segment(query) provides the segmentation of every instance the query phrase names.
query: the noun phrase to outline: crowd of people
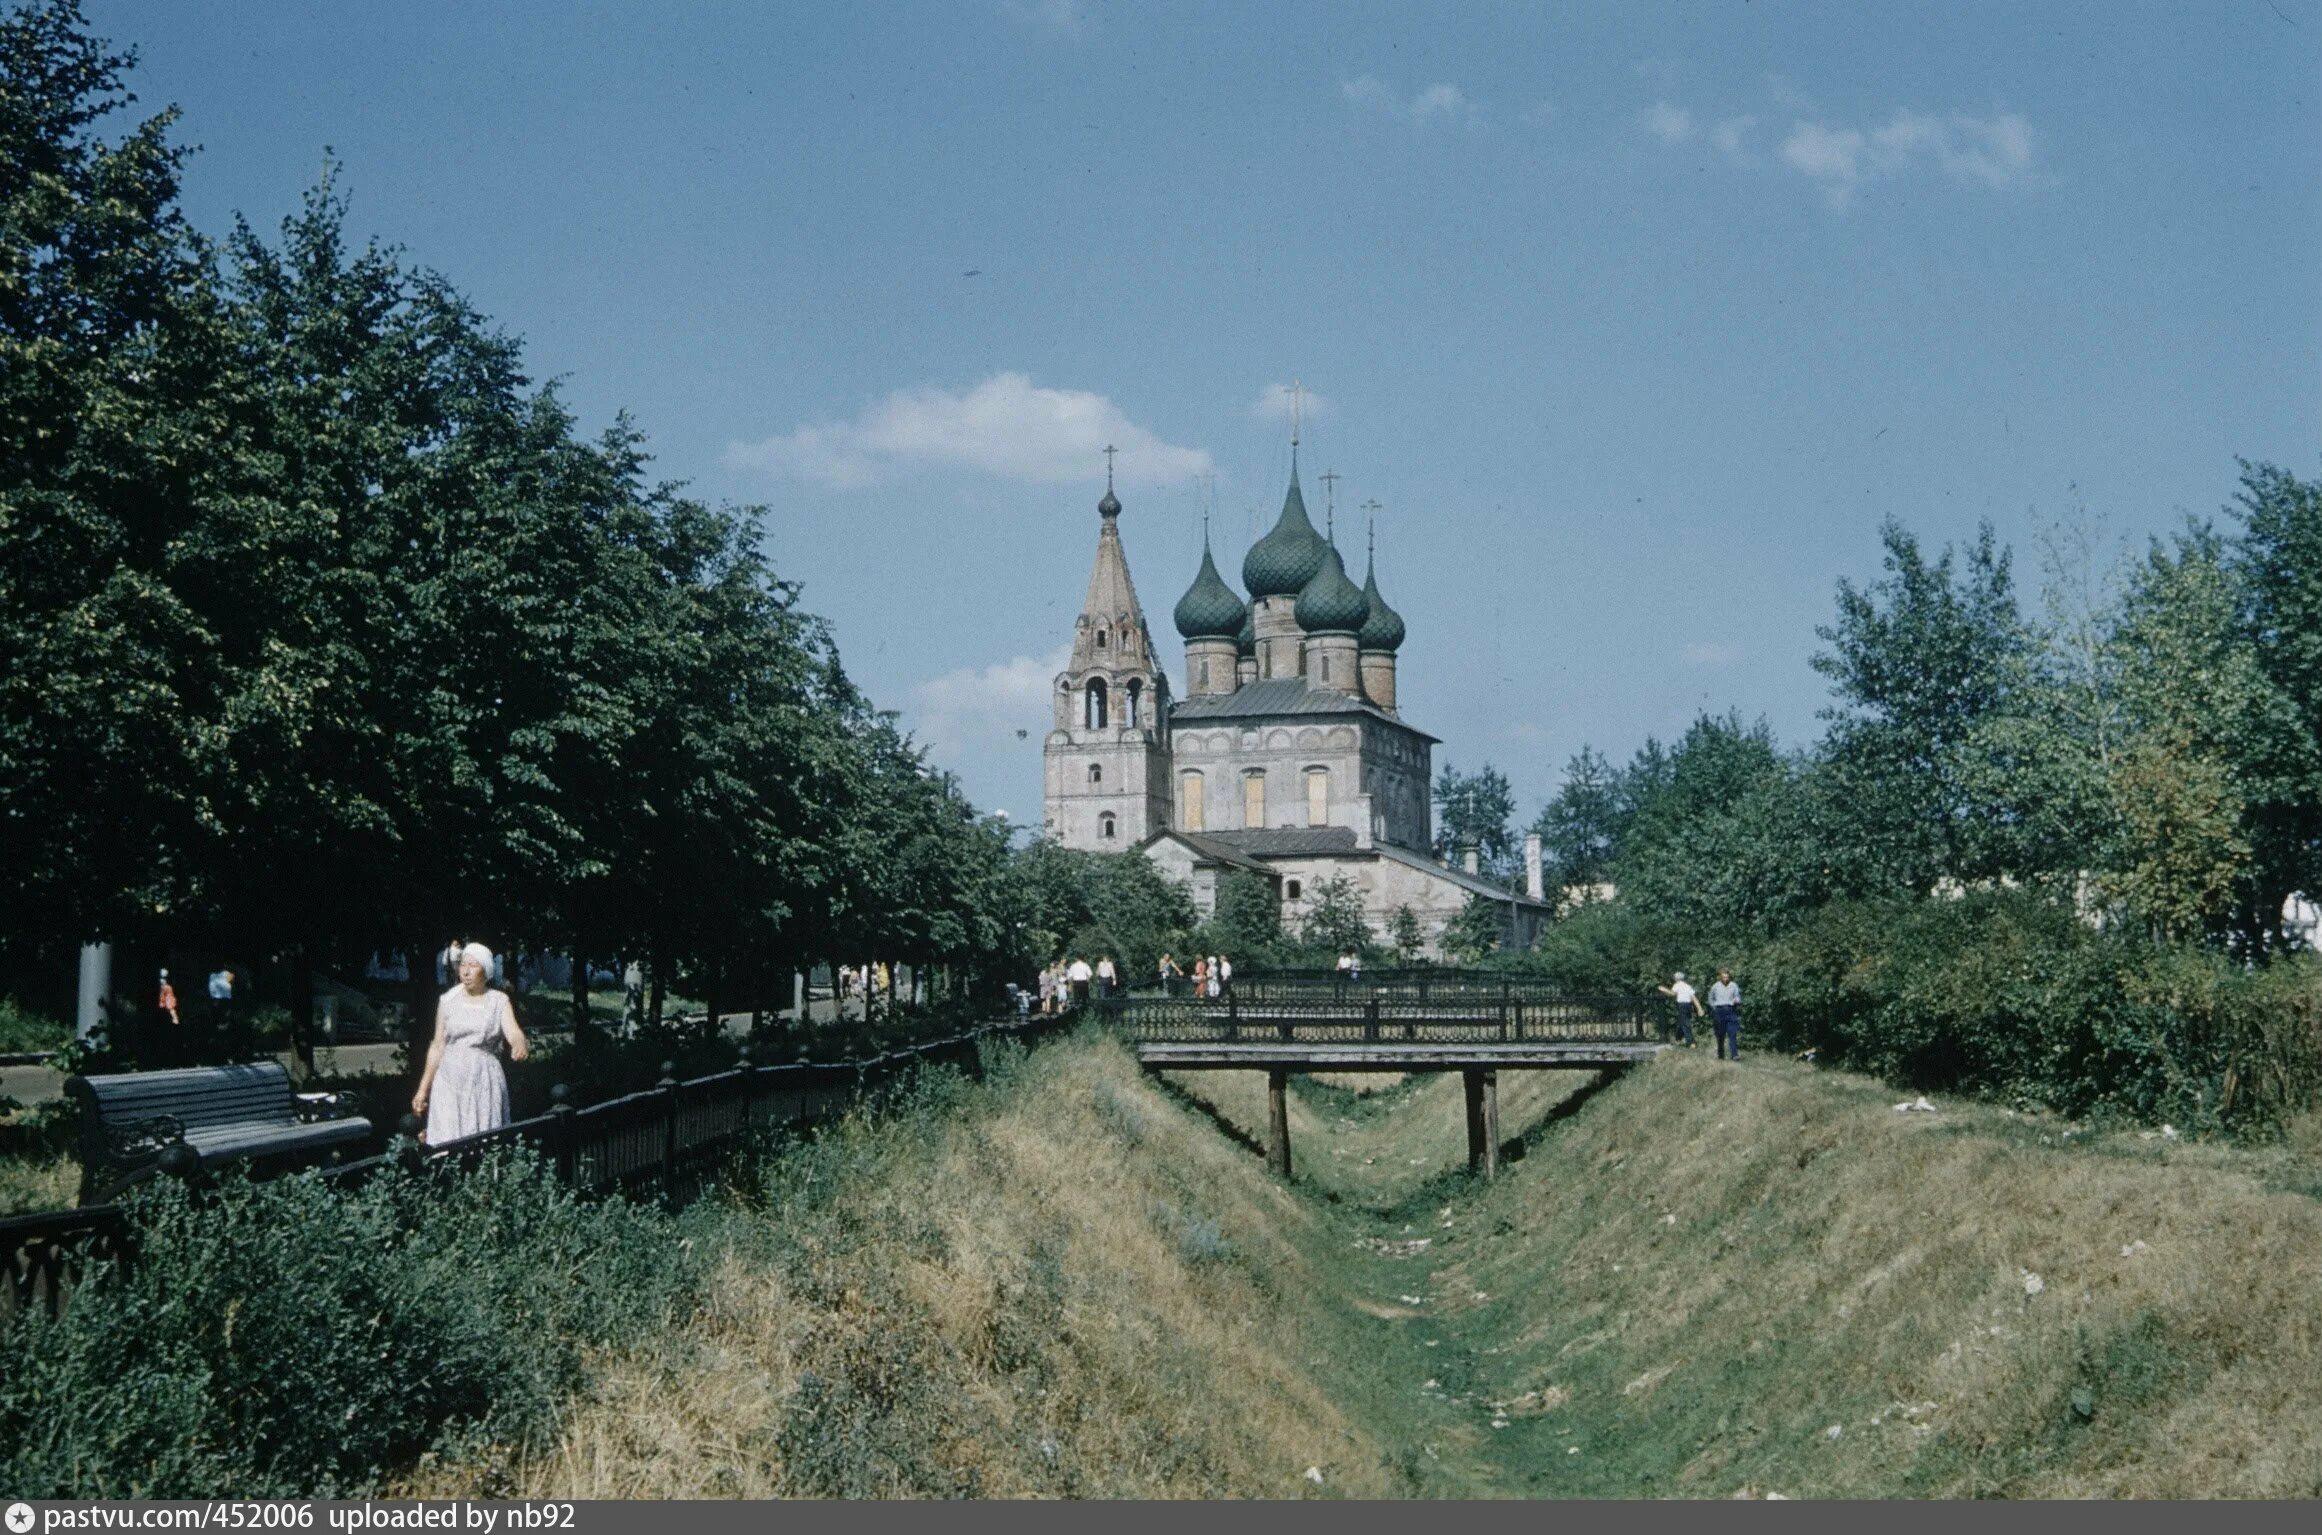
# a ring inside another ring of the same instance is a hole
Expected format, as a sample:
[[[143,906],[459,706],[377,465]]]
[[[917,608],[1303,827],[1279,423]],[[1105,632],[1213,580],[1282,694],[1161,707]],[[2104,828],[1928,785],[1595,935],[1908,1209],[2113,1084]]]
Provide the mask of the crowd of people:
[[[1026,994],[1028,1003],[1034,995],[1041,1015],[1053,1015],[1120,994],[1126,982],[1112,954],[1100,954],[1093,963],[1085,955],[1069,952],[1039,973],[1036,994]],[[1191,997],[1221,999],[1230,989],[1233,971],[1230,960],[1222,955],[1194,956],[1189,970],[1170,952],[1161,953],[1156,963],[1155,978],[1162,994],[1175,997],[1189,984]]]

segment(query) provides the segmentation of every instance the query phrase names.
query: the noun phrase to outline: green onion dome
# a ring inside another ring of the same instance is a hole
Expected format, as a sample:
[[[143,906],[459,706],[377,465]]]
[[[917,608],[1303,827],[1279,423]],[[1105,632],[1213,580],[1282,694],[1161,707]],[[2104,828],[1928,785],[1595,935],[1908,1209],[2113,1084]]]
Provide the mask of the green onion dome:
[[[1396,652],[1406,637],[1405,625],[1399,614],[1388,605],[1380,592],[1376,581],[1375,564],[1367,571],[1364,594],[1369,606],[1368,616],[1358,631],[1358,643],[1361,650]]]
[[[1309,522],[1293,461],[1291,479],[1282,512],[1274,528],[1249,548],[1242,570],[1243,584],[1254,600],[1270,596],[1292,596],[1298,594],[1321,572],[1329,547]]]
[[[1256,638],[1254,628],[1254,609],[1246,610],[1242,625],[1236,637],[1238,653],[1242,656],[1254,657],[1256,653]]]
[[[1202,564],[1194,581],[1174,607],[1173,618],[1178,631],[1184,639],[1235,639],[1249,616],[1247,607],[1219,575],[1205,536]]]
[[[1343,561],[1335,546],[1324,544],[1324,566],[1299,594],[1294,611],[1300,628],[1311,634],[1328,633],[1357,634],[1369,616],[1369,604],[1362,590],[1354,586],[1345,573]]]

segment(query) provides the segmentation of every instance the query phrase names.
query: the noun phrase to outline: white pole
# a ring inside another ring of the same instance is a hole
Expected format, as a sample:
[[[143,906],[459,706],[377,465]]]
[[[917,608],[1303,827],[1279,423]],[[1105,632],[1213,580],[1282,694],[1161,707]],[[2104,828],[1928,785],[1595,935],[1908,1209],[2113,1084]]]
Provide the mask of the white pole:
[[[85,943],[80,950],[76,1038],[86,1042],[105,1027],[106,1020],[106,1002],[110,992],[113,946],[109,943]]]

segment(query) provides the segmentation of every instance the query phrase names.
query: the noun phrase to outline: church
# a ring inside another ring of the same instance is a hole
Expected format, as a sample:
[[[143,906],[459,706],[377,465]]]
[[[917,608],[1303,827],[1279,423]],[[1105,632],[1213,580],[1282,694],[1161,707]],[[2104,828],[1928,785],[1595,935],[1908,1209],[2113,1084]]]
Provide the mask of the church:
[[[1107,478],[1092,572],[1065,671],[1055,679],[1053,727],[1045,739],[1045,835],[1070,849],[1139,852],[1191,889],[1198,912],[1210,914],[1220,880],[1234,872],[1254,873],[1275,887],[1286,931],[1299,930],[1317,886],[1344,877],[1360,892],[1366,921],[1383,948],[1403,907],[1417,919],[1425,956],[1439,957],[1442,928],[1478,893],[1504,906],[1503,941],[1528,947],[1552,914],[1541,896],[1537,841],[1527,846],[1528,892],[1517,893],[1434,856],[1431,822],[1432,749],[1438,739],[1403,718],[1396,672],[1406,624],[1381,594],[1372,552],[1363,585],[1354,584],[1334,540],[1313,529],[1299,485],[1294,437],[1288,490],[1278,522],[1247,551],[1241,572],[1246,601],[1220,575],[1205,532],[1201,565],[1171,615],[1184,645],[1185,698],[1174,699],[1131,578],[1119,526],[1122,507]]]

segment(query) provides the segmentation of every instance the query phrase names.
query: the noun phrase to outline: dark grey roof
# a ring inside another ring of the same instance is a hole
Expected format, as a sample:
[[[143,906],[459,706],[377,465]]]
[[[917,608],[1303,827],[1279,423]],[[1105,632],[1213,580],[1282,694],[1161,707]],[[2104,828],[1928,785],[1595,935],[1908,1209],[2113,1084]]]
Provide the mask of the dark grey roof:
[[[1355,829],[1343,826],[1310,827],[1258,828],[1207,833],[1209,839],[1226,844],[1252,857],[1312,855],[1356,851],[1359,845]]]
[[[1171,713],[1172,723],[1296,716],[1367,716],[1435,743],[1437,738],[1353,695],[1310,687],[1302,678],[1279,678],[1245,684],[1230,694],[1191,699],[1174,704]]]
[[[1217,836],[1170,829],[1157,833],[1147,840],[1146,846],[1164,837],[1174,838],[1191,848],[1202,860],[1261,874],[1270,878],[1275,877],[1275,872],[1243,850]]]
[[[1448,865],[1414,851],[1381,843],[1375,848],[1381,855],[1448,881],[1469,891],[1497,901],[1513,901],[1522,905],[1548,909],[1547,904],[1453,865]]]

